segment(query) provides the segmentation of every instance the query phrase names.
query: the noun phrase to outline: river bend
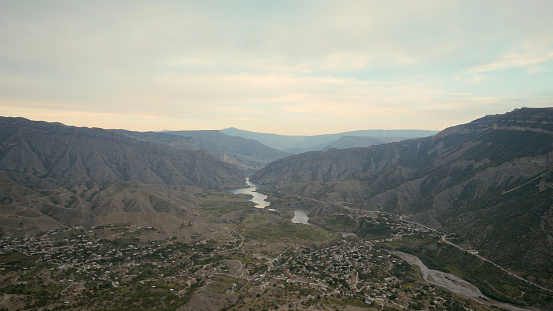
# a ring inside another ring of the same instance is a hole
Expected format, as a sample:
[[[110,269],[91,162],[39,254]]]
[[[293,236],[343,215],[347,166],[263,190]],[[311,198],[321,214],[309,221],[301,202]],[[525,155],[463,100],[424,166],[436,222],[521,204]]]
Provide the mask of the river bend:
[[[397,251],[391,252],[398,256],[410,264],[419,266],[424,280],[430,283],[444,288],[452,292],[471,299],[483,304],[490,305],[513,311],[528,311],[528,309],[520,308],[509,304],[496,301],[482,294],[478,288],[472,284],[452,274],[430,269],[424,265],[424,263],[417,257],[413,255]]]

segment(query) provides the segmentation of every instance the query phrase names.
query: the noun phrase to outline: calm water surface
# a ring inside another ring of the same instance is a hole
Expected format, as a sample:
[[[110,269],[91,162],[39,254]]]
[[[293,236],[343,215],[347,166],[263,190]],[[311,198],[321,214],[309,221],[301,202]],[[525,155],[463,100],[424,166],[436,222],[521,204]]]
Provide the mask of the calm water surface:
[[[249,187],[248,188],[244,188],[231,190],[232,194],[245,194],[253,196],[250,200],[250,201],[256,204],[255,208],[259,208],[262,209],[268,207],[271,203],[266,201],[267,197],[266,195],[257,192],[258,189],[262,189],[264,187],[260,185],[252,182],[250,182],[248,178],[246,178],[246,182]]]
[[[262,209],[267,207],[271,204],[267,200],[266,202],[267,196],[256,191],[264,188],[264,186],[255,183],[250,181],[246,177],[246,183],[250,187],[231,190],[231,193],[236,194],[246,194],[252,197],[250,201],[256,204],[256,208]],[[294,216],[291,221],[293,223],[300,223],[310,225],[312,225],[308,223],[309,218],[304,210],[300,209],[296,209],[294,212]]]

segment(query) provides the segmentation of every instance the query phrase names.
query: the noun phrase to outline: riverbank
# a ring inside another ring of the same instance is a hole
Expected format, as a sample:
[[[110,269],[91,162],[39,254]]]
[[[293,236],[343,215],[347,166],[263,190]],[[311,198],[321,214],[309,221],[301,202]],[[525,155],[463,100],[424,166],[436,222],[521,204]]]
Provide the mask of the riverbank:
[[[392,253],[398,256],[407,262],[412,265],[417,265],[420,269],[424,280],[430,283],[446,289],[454,293],[471,299],[480,303],[505,309],[515,311],[529,311],[529,309],[520,308],[509,304],[496,301],[482,294],[478,288],[472,284],[454,275],[440,271],[429,269],[417,256],[399,251],[393,251]]]
[[[258,192],[256,191],[262,188],[262,186],[257,184],[250,181],[249,182],[249,178],[246,178],[246,182],[249,187],[247,188],[243,188],[231,190],[230,192],[234,194],[246,194],[251,196],[252,197],[250,201],[256,204],[255,207],[261,209],[263,209],[270,206],[271,203],[265,200],[269,197],[266,197],[268,196]]]

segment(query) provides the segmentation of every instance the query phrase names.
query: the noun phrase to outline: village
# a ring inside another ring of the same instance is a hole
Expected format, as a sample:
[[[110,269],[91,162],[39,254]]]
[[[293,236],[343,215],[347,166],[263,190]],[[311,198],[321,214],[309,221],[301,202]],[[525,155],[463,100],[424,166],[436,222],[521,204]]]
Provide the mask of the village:
[[[143,228],[132,225],[112,225],[88,228],[77,226],[61,230],[50,231],[38,236],[0,239],[0,289],[4,310],[89,309],[110,309],[115,303],[122,308],[173,310],[193,303],[207,293],[214,292],[228,297],[222,307],[231,310],[294,310],[298,309],[329,310],[351,308],[381,309],[385,307],[400,310],[465,310],[486,308],[464,298],[454,296],[447,291],[424,282],[417,269],[394,255],[382,245],[391,238],[366,240],[345,234],[330,245],[316,249],[296,244],[289,244],[276,256],[245,251],[247,245],[256,241],[241,240],[225,241],[205,240],[189,243],[180,242],[173,238],[154,241],[142,241],[136,237],[157,229],[152,227]],[[429,231],[404,221],[390,220],[386,223],[396,232],[392,238],[408,234]]]

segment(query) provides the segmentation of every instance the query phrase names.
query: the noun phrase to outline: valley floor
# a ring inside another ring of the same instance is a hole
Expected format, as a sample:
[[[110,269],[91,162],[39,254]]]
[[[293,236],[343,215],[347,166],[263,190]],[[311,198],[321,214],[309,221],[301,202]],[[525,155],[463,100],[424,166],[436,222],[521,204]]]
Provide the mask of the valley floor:
[[[311,218],[318,226],[290,222],[295,212],[287,209],[255,209],[247,197],[226,192],[204,192],[197,195],[200,201],[196,209],[202,218],[201,223],[183,222],[172,231],[176,236],[167,236],[167,232],[155,226],[141,227],[131,223],[109,224],[87,228],[79,226],[45,232],[40,235],[20,237],[5,237],[0,240],[0,310],[301,310],[497,310],[493,302],[484,297],[452,292],[425,280],[419,267],[410,264],[394,253],[398,249],[419,256],[430,268],[460,274],[492,298],[515,302],[526,309],[525,300],[516,297],[524,289],[524,298],[531,302],[546,301],[549,294],[517,279],[518,283],[509,283],[501,270],[443,241],[443,233],[386,213],[369,213],[349,206],[338,213]],[[462,268],[472,267],[473,275]],[[488,280],[494,280],[493,286],[486,285]]]
[[[468,310],[487,310],[491,308],[469,299],[453,295],[444,289],[425,282],[416,269],[382,247],[385,239],[367,240],[355,238],[335,239],[317,248],[307,246],[302,243],[290,243],[284,242],[269,244],[245,238],[230,229],[220,232],[221,236],[234,235],[232,240],[204,240],[185,244],[174,239],[159,241],[141,241],[138,237],[158,229],[151,227],[141,228],[131,225],[114,225],[88,229],[80,227],[48,232],[40,236],[20,238],[6,238],[1,241],[0,267],[2,274],[0,281],[1,305],[4,310],[46,310],[57,309],[86,310],[149,309],[166,310],[287,310],[291,309],[320,310],[350,310],[383,308],[396,309]],[[307,225],[293,224],[302,227]]]

